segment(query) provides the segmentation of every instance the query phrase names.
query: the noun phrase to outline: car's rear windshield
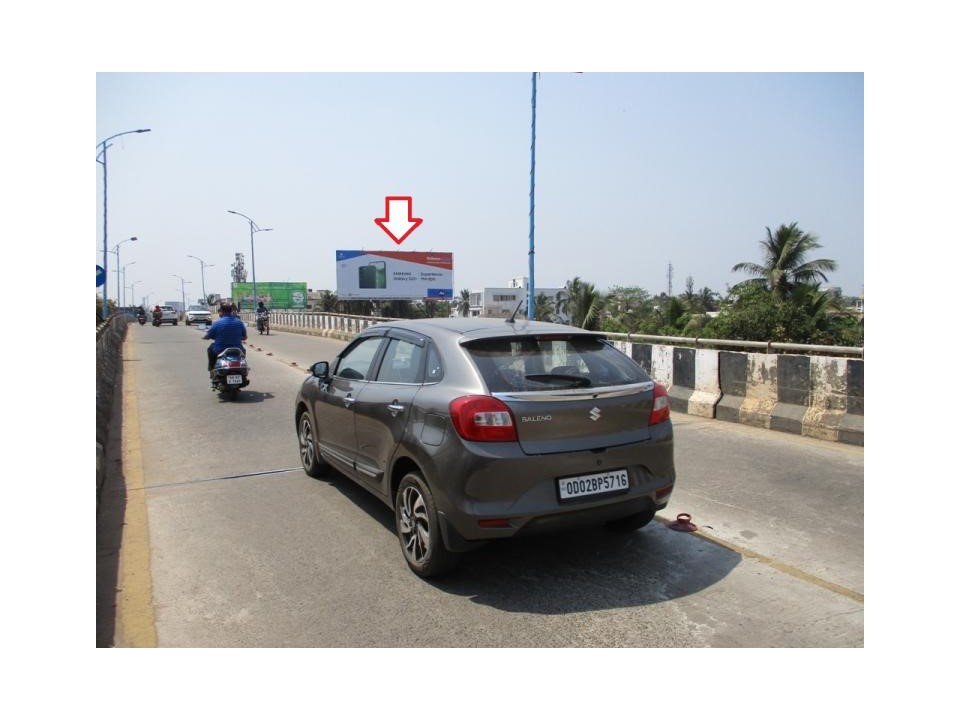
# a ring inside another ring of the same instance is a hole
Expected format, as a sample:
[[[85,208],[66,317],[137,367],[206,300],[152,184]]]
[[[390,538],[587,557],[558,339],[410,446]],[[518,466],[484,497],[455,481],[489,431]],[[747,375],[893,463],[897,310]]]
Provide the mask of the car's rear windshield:
[[[542,391],[550,389],[597,388],[632,384],[649,381],[649,377],[639,365],[598,337],[574,335],[570,336],[539,336],[491,338],[466,343],[465,347],[479,370],[490,392]]]

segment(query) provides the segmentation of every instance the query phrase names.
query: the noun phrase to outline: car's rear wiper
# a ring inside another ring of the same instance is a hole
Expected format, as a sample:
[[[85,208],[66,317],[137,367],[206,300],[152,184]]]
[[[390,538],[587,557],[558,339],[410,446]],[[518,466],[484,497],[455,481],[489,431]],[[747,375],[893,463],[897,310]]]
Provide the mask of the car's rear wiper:
[[[531,374],[525,375],[525,379],[549,384],[554,383],[568,383],[575,387],[586,387],[591,385],[591,379],[579,375],[557,374],[545,374]]]

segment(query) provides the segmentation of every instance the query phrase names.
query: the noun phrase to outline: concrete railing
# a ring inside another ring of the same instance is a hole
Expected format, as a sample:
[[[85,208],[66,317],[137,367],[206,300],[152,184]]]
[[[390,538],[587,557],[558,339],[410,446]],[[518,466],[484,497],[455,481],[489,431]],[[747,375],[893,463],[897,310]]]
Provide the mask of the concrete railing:
[[[856,445],[864,445],[864,394],[863,347],[853,347],[606,333],[615,346],[638,362],[655,380],[666,387],[674,409],[689,414]],[[328,313],[270,311],[273,328],[348,339],[365,328],[390,318],[343,315]],[[244,313],[245,320],[253,323],[253,313]]]
[[[122,370],[122,348],[130,316],[115,313],[96,327],[96,470],[97,504],[98,510],[105,476],[105,456],[107,444],[111,432],[112,416],[116,389]]]
[[[864,445],[864,385],[863,360],[858,358],[780,353],[739,352],[707,348],[682,347],[614,340],[614,345],[638,362],[653,378],[667,388],[672,408],[689,414],[857,445]],[[846,348],[855,351],[863,348]]]
[[[270,322],[272,327],[347,340],[368,327],[381,322],[389,322],[391,318],[371,316],[359,316],[320,312],[288,311],[278,311],[270,310]],[[241,318],[250,325],[255,325],[255,312],[241,312]]]

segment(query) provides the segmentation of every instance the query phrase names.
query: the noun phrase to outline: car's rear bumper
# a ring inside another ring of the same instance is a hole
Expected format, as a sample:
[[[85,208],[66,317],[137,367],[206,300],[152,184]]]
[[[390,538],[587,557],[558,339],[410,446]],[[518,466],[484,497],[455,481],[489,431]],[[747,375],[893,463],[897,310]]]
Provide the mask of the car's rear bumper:
[[[658,505],[649,497],[643,496],[607,505],[589,508],[584,508],[572,513],[568,512],[534,517],[518,528],[512,528],[508,530],[492,529],[483,530],[479,533],[467,530],[469,537],[465,537],[447,515],[440,513],[441,531],[445,546],[450,550],[456,552],[467,552],[495,539],[561,532],[596,526],[636,514],[660,511],[666,507],[666,501]]]
[[[675,480],[672,428],[667,422],[666,427],[652,429],[650,441],[601,450],[529,456],[505,446],[517,444],[502,443],[495,449],[484,443],[463,443],[456,455],[444,453],[433,470],[425,469],[446,528],[444,535],[453,550],[460,540],[466,543],[594,525],[667,506]],[[562,478],[606,472],[626,468],[630,480],[628,489],[617,493],[596,495],[565,501],[559,498],[558,481]]]

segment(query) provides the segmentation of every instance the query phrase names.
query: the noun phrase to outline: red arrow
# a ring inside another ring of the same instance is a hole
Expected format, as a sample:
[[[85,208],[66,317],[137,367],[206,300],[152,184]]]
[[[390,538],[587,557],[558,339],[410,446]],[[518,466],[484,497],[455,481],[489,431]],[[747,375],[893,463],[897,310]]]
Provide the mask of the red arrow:
[[[374,222],[378,225],[399,245],[423,222],[422,218],[412,218],[412,196],[386,196],[385,201],[385,218],[375,218]]]

